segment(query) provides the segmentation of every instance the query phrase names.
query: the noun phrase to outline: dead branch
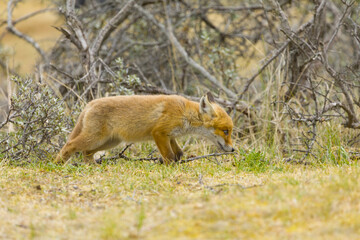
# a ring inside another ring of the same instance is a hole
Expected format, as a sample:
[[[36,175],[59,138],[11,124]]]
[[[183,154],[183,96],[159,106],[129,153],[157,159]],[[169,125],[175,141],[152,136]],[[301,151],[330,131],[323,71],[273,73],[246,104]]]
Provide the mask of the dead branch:
[[[339,19],[337,23],[334,31],[328,43],[324,46],[322,46],[321,58],[320,59],[329,75],[334,79],[335,83],[341,90],[345,97],[347,105],[345,106],[344,104],[338,105],[344,109],[348,116],[348,121],[344,125],[344,126],[357,129],[360,128],[360,123],[357,117],[356,111],[355,110],[354,101],[350,93],[344,84],[344,81],[341,76],[329,63],[327,54],[329,47],[338,33],[341,26],[345,18],[349,13],[350,8],[353,6],[354,2],[346,3],[346,7],[343,13]]]
[[[224,98],[216,98],[215,96],[215,101],[222,106],[226,108],[229,108],[234,109],[239,112],[245,114],[246,116],[253,117],[257,114],[254,108],[244,101],[236,101],[236,102],[223,99]],[[184,97],[190,100],[198,102],[200,99],[200,97],[196,97],[187,95],[169,90],[152,86],[150,85],[146,85],[148,86],[143,86],[140,88],[136,89],[136,93],[156,94],[173,95],[179,95]]]
[[[269,2],[272,8],[275,9],[275,10],[279,17],[280,18],[281,26],[282,29],[289,33],[292,31],[286,15],[282,9],[278,1],[274,0],[269,0]]]
[[[41,9],[37,11],[31,13],[21,17],[15,20],[12,20],[12,25],[14,26],[19,23],[23,21],[28,20],[30,18],[46,12],[49,12],[54,11],[54,12],[58,10],[57,8],[44,8],[46,9]],[[7,20],[5,20],[0,23],[0,27],[7,24]],[[0,41],[6,35],[6,31],[0,35]]]
[[[100,48],[103,43],[108,37],[117,27],[120,24],[128,17],[130,13],[129,11],[135,3],[135,1],[133,0],[129,0],[114,17],[110,19],[106,25],[99,31],[91,47],[89,52],[90,56],[94,57],[97,56]]]
[[[180,164],[191,162],[196,160],[201,159],[212,157],[222,156],[225,155],[236,154],[236,152],[226,152],[222,153],[214,153],[206,155],[199,156],[193,157],[178,161],[179,165]]]
[[[277,58],[288,45],[290,42],[290,40],[288,40],[282,44],[280,48],[276,49],[272,54],[272,55],[262,66],[246,83],[243,89],[238,98],[238,99],[242,99],[244,95],[248,90],[250,86],[254,81],[262,72],[273,60]]]
[[[239,95],[238,99],[242,99],[244,95],[248,90],[250,86],[254,81],[270,63],[274,60],[284,51],[291,41],[292,40],[288,39],[277,49],[272,52],[271,56],[262,66],[246,83],[242,91]],[[310,21],[306,23],[299,27],[299,29],[295,32],[291,34],[293,35],[298,34],[302,32],[306,29],[312,24],[313,20],[310,20]]]
[[[124,152],[133,144],[129,144],[116,156],[111,157],[107,158],[100,157],[100,158],[95,160],[96,163],[100,164],[105,161],[115,161],[119,159],[123,159],[129,161],[153,161],[160,160],[160,158],[156,157],[136,158],[130,158],[124,155]],[[225,152],[223,153],[214,153],[206,155],[193,157],[178,161],[178,162],[175,163],[181,164],[194,161],[200,159],[212,157],[215,157],[224,155],[235,154],[235,152]]]
[[[345,10],[341,16],[337,23],[334,31],[330,39],[326,45],[324,47],[324,51],[327,52],[328,52],[328,50],[335,38],[338,33],[339,30],[345,18],[349,13],[350,8],[352,7],[355,2],[356,1],[353,1],[349,3],[346,3],[346,7]]]
[[[234,6],[225,6],[217,5],[205,7],[202,7],[202,9],[207,10],[212,10],[220,12],[228,12],[247,11],[252,11],[261,10],[270,11],[274,9],[271,7],[269,7],[269,8],[260,4],[253,4],[255,5],[244,6],[246,5]],[[292,1],[290,0],[285,0],[280,3],[280,6],[282,6]]]
[[[66,3],[66,22],[67,24],[75,35],[78,42],[76,46],[77,46],[79,50],[83,51],[87,51],[88,47],[88,41],[85,36],[82,23],[76,16],[75,11],[75,0],[67,0]],[[72,35],[72,34],[73,33],[69,34]]]
[[[15,0],[9,0],[7,6],[7,10],[8,14],[7,19],[7,30],[11,33],[20,38],[24,40],[34,47],[35,49],[40,55],[44,61],[47,59],[46,55],[45,53],[37,42],[29,36],[25,34],[24,34],[17,29],[15,27],[13,23],[12,16],[13,11],[14,7],[14,3],[12,2]]]
[[[232,91],[226,87],[224,86],[212,75],[203,67],[190,57],[186,51],[177,39],[173,33],[171,29],[171,25],[168,25],[168,29],[166,29],[164,25],[157,21],[153,15],[140,6],[136,4],[134,6],[137,11],[138,11],[155,25],[166,35],[169,40],[174,46],[182,56],[187,63],[197,70],[204,76],[215,86],[221,89],[230,97],[234,99],[238,96]]]
[[[335,80],[337,86],[338,85],[339,86],[341,90],[344,95],[347,102],[347,106],[343,105],[345,104],[338,105],[346,112],[348,116],[348,121],[343,125],[349,128],[359,129],[360,127],[360,123],[357,117],[355,110],[354,103],[352,97],[349,92],[346,88],[343,83],[343,79],[340,76],[329,64],[327,59],[327,55],[325,51],[323,51],[322,56],[322,63],[324,64],[325,68],[331,77]]]

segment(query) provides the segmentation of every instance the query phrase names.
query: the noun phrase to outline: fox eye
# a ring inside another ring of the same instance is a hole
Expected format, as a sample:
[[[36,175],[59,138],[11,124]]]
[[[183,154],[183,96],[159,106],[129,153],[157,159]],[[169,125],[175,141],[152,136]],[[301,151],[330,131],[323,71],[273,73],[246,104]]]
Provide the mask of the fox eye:
[[[227,136],[229,132],[228,130],[223,130],[224,134]]]

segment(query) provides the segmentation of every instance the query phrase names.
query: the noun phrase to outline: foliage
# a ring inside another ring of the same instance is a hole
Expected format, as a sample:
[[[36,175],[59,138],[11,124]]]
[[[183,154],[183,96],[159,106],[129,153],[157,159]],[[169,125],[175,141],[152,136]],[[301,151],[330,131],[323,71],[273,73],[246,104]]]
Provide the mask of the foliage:
[[[65,113],[64,103],[53,92],[48,85],[36,82],[31,78],[12,77],[12,81],[17,89],[16,94],[12,95],[10,110],[6,121],[0,126],[4,127],[7,122],[7,131],[1,131],[1,141],[0,150],[1,158],[6,159],[14,163],[20,163],[24,161],[30,161],[30,159],[38,161],[47,161],[52,158],[59,149],[59,145],[63,144],[65,136],[69,131],[70,120]]]
[[[114,90],[115,90],[121,95],[133,95],[134,93],[133,89],[134,89],[138,88],[141,84],[141,82],[137,75],[133,74],[128,74],[129,69],[124,66],[124,62],[121,58],[117,58],[115,61],[117,69],[115,72],[114,81],[114,85],[110,84],[111,89],[110,87],[109,91]]]

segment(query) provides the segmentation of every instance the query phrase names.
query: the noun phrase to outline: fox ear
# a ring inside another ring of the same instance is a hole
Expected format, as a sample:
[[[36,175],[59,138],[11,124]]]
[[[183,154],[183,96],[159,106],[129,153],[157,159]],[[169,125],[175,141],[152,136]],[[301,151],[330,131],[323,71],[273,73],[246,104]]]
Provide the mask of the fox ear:
[[[200,103],[200,113],[203,114],[209,114],[211,116],[217,115],[215,113],[215,111],[212,105],[208,95],[209,93],[208,94],[202,97],[201,96]],[[210,97],[213,101],[214,99],[210,92],[211,97]]]
[[[214,97],[211,92],[207,92],[206,96],[210,103],[215,103],[215,101]]]

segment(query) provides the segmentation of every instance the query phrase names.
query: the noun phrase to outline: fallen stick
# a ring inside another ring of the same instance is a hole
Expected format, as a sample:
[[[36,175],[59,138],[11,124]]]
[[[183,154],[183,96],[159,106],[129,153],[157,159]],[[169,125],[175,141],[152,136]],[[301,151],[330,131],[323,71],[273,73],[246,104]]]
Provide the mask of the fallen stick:
[[[181,164],[193,161],[200,159],[211,157],[214,157],[224,155],[234,154],[237,152],[225,152],[223,153],[214,153],[206,155],[199,156],[193,157],[178,161],[177,163]]]
[[[157,157],[137,158],[133,159],[128,157],[124,155],[124,153],[131,145],[132,144],[128,145],[118,154],[119,155],[113,157],[107,158],[99,157],[101,158],[94,160],[97,162],[96,163],[100,164],[104,161],[113,161],[119,159],[123,159],[129,161],[155,161],[160,159]],[[180,164],[191,162],[196,160],[205,158],[221,156],[224,155],[234,154],[237,152],[225,152],[223,153],[214,153],[206,155],[198,156],[189,158],[175,162],[175,163]]]

